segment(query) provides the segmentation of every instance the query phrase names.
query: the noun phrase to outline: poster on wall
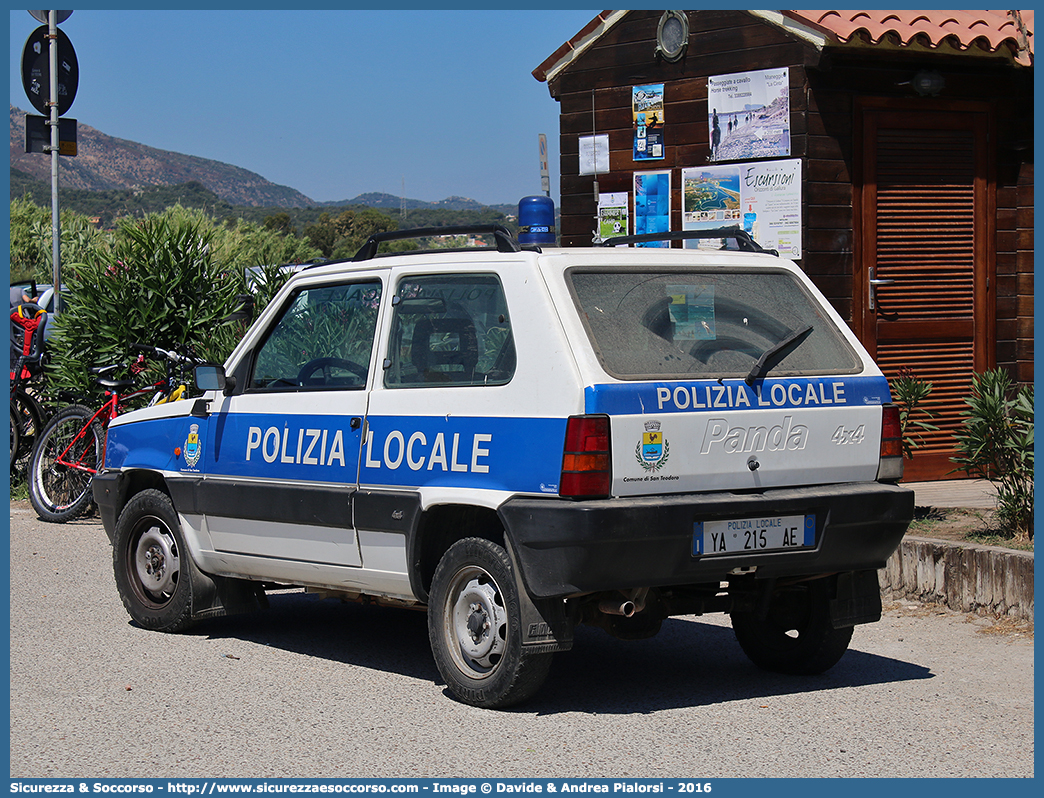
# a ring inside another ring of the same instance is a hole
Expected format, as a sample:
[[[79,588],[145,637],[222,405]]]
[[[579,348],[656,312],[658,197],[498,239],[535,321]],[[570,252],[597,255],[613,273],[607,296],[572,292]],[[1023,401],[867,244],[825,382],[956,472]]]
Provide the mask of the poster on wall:
[[[764,248],[777,250],[782,257],[800,258],[802,249],[801,223],[801,159],[785,160],[689,168],[682,170],[682,216],[683,230],[711,229],[721,227],[741,227]],[[687,247],[719,248],[721,239],[703,239],[685,242]]]
[[[628,200],[629,196],[627,192],[600,193],[598,208],[598,238],[594,243],[599,243],[609,238],[628,235],[629,227],[629,215]]]
[[[634,229],[636,235],[649,233],[666,232],[670,231],[670,206],[671,171],[634,172]],[[640,243],[638,246],[669,248],[670,241]]]
[[[579,175],[607,173],[610,167],[609,160],[609,140],[608,134],[579,137]]]
[[[755,158],[776,158],[790,155],[789,67],[708,77],[708,119],[712,161],[731,161]]]
[[[660,159],[664,159],[663,130],[665,121],[664,104],[664,84],[653,84],[632,87],[632,114],[634,133],[634,145],[633,160],[638,161]]]

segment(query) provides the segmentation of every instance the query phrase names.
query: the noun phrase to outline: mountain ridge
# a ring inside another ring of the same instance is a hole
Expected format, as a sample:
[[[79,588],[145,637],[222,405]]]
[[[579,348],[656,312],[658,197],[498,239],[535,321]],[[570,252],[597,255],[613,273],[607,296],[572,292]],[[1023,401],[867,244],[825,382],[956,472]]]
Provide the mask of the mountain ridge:
[[[132,190],[197,182],[231,205],[253,207],[316,208],[362,205],[378,208],[481,210],[490,206],[498,210],[511,209],[510,205],[487,206],[469,198],[454,195],[434,202],[403,198],[380,192],[367,192],[352,199],[318,202],[291,187],[272,183],[258,174],[232,164],[166,150],[111,136],[82,123],[77,123],[77,156],[61,158],[60,186],[64,189],[69,188],[89,191]],[[50,158],[41,153],[25,153],[25,111],[11,105],[10,168],[24,173],[37,180],[50,182]]]

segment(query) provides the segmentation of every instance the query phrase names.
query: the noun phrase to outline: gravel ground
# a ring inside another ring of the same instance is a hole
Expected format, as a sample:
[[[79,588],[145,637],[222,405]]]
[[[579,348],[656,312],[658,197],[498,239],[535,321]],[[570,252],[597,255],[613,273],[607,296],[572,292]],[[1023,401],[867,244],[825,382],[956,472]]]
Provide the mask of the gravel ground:
[[[961,615],[910,601],[889,605],[878,624],[857,627],[850,650],[830,673],[810,679],[759,672],[741,653],[724,616],[671,618],[653,640],[626,643],[582,626],[574,650],[557,655],[547,686],[530,703],[512,711],[492,712],[464,706],[450,699],[431,659],[423,613],[348,605],[295,592],[273,595],[268,612],[208,621],[182,636],[147,632],[129,623],[111,576],[111,551],[97,518],[54,526],[39,521],[25,503],[11,502],[11,703],[10,770],[12,777],[144,777],[149,778],[276,777],[622,777],[711,779],[730,777],[1033,777],[1033,645],[1031,628]]]

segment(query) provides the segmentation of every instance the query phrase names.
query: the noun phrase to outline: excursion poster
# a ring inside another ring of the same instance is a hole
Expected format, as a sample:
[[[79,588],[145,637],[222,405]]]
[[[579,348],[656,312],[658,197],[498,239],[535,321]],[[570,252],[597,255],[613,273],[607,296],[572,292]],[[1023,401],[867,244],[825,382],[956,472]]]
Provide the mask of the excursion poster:
[[[688,168],[682,170],[682,230],[710,229],[725,227],[742,227],[760,246],[777,250],[783,257],[800,258],[802,250],[801,221],[801,159],[783,160]],[[687,247],[719,247],[721,238],[685,242]]]

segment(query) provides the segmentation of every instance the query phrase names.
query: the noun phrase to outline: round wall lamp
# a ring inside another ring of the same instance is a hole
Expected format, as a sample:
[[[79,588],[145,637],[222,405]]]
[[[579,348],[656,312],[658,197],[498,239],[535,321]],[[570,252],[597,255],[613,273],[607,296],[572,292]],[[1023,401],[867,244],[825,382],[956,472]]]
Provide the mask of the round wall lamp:
[[[689,28],[687,16],[683,11],[676,11],[670,10],[664,12],[659,21],[657,33],[657,46],[654,54],[662,57],[669,62],[676,62],[684,55],[688,42]]]
[[[938,96],[945,86],[945,79],[939,72],[934,71],[921,70],[915,74],[911,82],[912,85],[917,94],[921,96]]]

